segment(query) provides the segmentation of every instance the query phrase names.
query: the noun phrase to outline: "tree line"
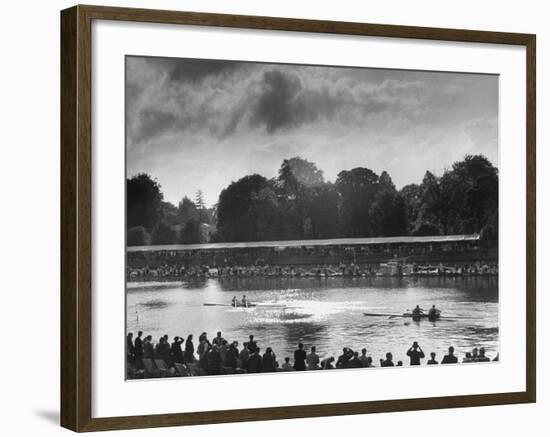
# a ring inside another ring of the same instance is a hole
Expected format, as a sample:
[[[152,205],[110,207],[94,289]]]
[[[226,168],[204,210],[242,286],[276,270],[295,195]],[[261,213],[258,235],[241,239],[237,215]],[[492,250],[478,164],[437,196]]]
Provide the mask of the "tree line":
[[[268,178],[258,174],[247,175],[231,183],[221,191],[216,205],[210,209],[205,206],[202,193],[198,190],[193,200],[184,196],[177,206],[164,200],[160,183],[146,174],[139,174],[127,180],[127,245],[219,242],[397,236],[412,235],[440,235],[481,233],[484,243],[495,245],[498,238],[498,171],[484,155],[466,155],[463,160],[456,162],[439,177],[427,170],[421,183],[407,185],[398,191],[387,171],[383,171],[380,175],[363,166],[340,172],[334,182],[326,180],[322,171],[314,163],[297,156],[283,161],[276,177]]]

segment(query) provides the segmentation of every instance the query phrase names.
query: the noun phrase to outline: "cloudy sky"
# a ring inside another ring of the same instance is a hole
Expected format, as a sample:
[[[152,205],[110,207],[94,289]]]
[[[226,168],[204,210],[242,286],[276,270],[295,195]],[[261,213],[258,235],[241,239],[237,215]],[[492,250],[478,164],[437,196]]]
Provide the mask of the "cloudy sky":
[[[219,192],[231,182],[247,174],[258,173],[268,177],[274,177],[283,159],[298,156],[314,161],[328,180],[334,181],[339,171],[364,165],[376,172],[388,171],[398,188],[413,182],[420,182],[426,170],[439,174],[466,154],[482,153],[498,166],[498,77],[486,75],[314,66],[165,58],[126,57],[127,176],[143,172],[157,178],[167,200],[177,204],[185,194],[192,198],[198,189],[203,190],[208,207],[216,202]]]

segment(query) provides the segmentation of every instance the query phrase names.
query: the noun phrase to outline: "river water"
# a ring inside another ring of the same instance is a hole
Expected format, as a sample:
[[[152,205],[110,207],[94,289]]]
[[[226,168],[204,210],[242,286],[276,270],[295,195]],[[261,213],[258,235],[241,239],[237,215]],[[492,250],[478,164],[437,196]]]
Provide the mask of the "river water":
[[[406,351],[414,341],[418,341],[425,353],[436,352],[439,361],[451,344],[460,358],[474,347],[484,347],[491,358],[498,352],[499,331],[498,300],[498,277],[430,278],[219,278],[173,283],[128,283],[127,298],[127,330],[135,334],[139,330],[152,335],[155,343],[162,334],[185,337],[193,333],[196,348],[198,335],[206,331],[211,340],[220,329],[225,339],[239,341],[239,348],[251,333],[263,351],[270,345],[281,363],[286,355],[291,357],[299,342],[303,342],[308,350],[314,344],[321,358],[332,355],[337,358],[344,346],[357,350],[366,347],[376,366],[388,350],[394,354],[394,362],[401,359],[407,365]],[[410,319],[366,316],[362,313],[403,313],[417,304],[426,309],[433,304],[442,311],[442,315],[470,317],[466,319],[414,322]],[[251,302],[276,305],[243,309],[220,306],[203,306],[204,303],[228,304],[235,295],[239,300],[244,293]]]

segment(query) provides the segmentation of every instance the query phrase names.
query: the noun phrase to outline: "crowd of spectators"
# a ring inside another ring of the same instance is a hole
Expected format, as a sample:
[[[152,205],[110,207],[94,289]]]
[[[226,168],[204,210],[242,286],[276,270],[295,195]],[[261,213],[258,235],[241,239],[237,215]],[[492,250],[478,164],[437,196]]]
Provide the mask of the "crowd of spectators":
[[[220,266],[200,265],[184,266],[186,265],[163,263],[154,268],[147,265],[140,267],[127,266],[126,274],[128,280],[142,280],[164,278],[170,279],[220,277],[326,277],[349,276],[357,277],[406,275],[413,276],[477,276],[498,275],[498,264],[477,262],[473,263],[446,265],[432,265],[402,264],[397,270],[398,274],[388,273],[378,265],[364,265],[353,263],[328,264],[303,266],[287,265],[270,265],[259,261],[251,265],[233,265],[225,264]]]
[[[286,356],[281,362],[270,346],[262,350],[252,334],[240,347],[239,342],[226,340],[219,331],[210,342],[206,333],[202,333],[198,338],[198,343],[196,347],[192,335],[188,335],[185,340],[181,337],[175,336],[171,344],[168,335],[161,336],[155,344],[151,335],[144,336],[140,330],[134,340],[133,333],[128,333],[126,339],[127,375],[129,379],[165,376],[191,376],[288,371],[303,371],[341,369],[404,366],[402,361],[394,362],[392,353],[388,352],[375,363],[365,347],[358,351],[344,346],[340,355],[323,357],[318,354],[315,346],[311,346],[308,353],[303,343],[299,343],[292,357]],[[449,347],[447,352],[439,362],[435,352],[430,352],[430,358],[424,362],[426,355],[416,340],[406,352],[410,366],[422,365],[459,364],[459,358],[455,355],[453,346]],[[491,359],[485,354],[485,350],[482,346],[465,354],[461,363],[489,362]],[[499,361],[498,354],[491,361]]]

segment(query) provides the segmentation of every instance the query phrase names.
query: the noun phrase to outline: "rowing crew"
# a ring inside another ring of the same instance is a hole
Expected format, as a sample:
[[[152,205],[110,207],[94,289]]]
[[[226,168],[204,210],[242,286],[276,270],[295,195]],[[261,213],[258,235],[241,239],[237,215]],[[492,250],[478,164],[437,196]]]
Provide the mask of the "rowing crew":
[[[439,319],[441,315],[441,311],[434,306],[436,305],[432,305],[432,306],[426,315],[423,309],[418,305],[413,309],[412,313],[412,317],[413,321],[420,321],[422,318],[427,316],[428,320],[433,322]]]
[[[233,307],[244,307],[246,308],[250,306],[250,302],[244,294],[240,302],[239,301],[236,296],[233,296],[232,301],[232,303],[231,303]]]

